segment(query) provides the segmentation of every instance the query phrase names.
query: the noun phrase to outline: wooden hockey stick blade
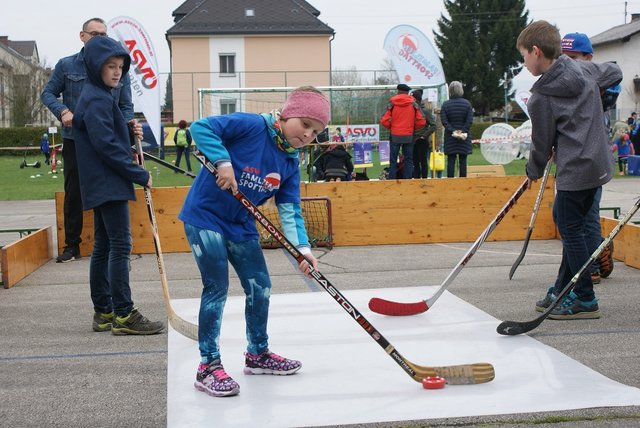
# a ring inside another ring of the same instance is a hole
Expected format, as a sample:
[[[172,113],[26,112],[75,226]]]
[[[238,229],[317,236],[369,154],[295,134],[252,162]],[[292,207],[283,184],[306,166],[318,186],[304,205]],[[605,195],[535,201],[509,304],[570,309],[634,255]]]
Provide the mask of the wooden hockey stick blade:
[[[589,258],[582,266],[547,309],[543,313],[533,320],[521,322],[515,321],[504,321],[497,326],[497,332],[502,335],[507,335],[511,336],[526,333],[538,327],[571,291],[579,279],[599,256],[619,232],[623,226],[627,223],[640,207],[640,199],[638,199],[633,206],[618,223]]]
[[[375,297],[370,299],[368,305],[370,310],[379,314],[391,316],[410,316],[426,312],[428,308],[425,300],[413,303],[399,303]]]
[[[154,243],[154,247],[160,276],[164,304],[169,323],[174,330],[186,337],[196,341],[198,340],[198,326],[185,320],[177,315],[172,305],[171,301],[162,252],[151,194],[151,190],[144,186],[144,194]],[[135,137],[135,144],[137,153],[138,164],[144,168],[144,158],[139,153],[143,153],[140,140]]]
[[[415,365],[403,357],[387,340],[348,300],[324,275],[310,264],[310,275],[349,315],[357,324],[361,326],[376,343],[414,380],[421,383],[425,377],[439,375],[445,377],[451,377],[451,384],[471,384],[488,382],[495,378],[495,372],[493,366],[488,363],[481,363],[440,367],[429,367]],[[228,189],[233,196],[283,247],[295,259],[300,263],[306,259],[275,225],[259,210],[257,206],[240,191],[233,194],[232,190]],[[194,154],[198,161],[216,177],[217,170],[201,151],[196,150]]]
[[[495,377],[495,371],[493,366],[488,363],[480,363],[438,367],[429,367],[419,366],[409,362],[408,363],[415,372],[414,380],[420,382],[427,377],[438,376],[446,378],[447,384],[454,385],[462,385],[486,383],[492,381]]]

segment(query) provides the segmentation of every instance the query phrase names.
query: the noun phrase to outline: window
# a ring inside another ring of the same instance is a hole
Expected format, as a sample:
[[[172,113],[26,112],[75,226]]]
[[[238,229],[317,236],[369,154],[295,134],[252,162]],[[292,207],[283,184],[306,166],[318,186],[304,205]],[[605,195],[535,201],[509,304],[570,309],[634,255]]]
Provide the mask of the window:
[[[234,99],[221,99],[220,102],[220,113],[221,115],[234,113],[236,110],[236,100]]]
[[[220,74],[235,75],[235,54],[219,54],[220,64]]]

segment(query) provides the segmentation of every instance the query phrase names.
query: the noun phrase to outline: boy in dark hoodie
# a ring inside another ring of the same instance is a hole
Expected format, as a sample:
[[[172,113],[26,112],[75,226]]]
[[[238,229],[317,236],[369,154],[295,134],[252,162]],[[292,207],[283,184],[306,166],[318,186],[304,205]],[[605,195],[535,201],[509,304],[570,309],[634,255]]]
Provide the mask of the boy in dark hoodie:
[[[149,321],[134,307],[129,282],[129,255],[132,249],[128,200],[135,200],[133,183],[150,188],[152,184],[151,176],[147,171],[132,162],[129,126],[111,92],[130,68],[130,58],[128,52],[116,41],[103,35],[88,41],[84,49],[85,64],[88,80],[84,85],[76,106],[72,123],[79,173],[82,202],[85,210],[94,209],[94,245],[90,265],[90,290],[94,308],[93,331],[110,331],[115,335],[145,335],[158,333],[164,329],[163,323]]]
[[[575,61],[565,55],[561,55],[561,39],[557,28],[545,21],[537,21],[524,28],[517,40],[517,46],[524,59],[525,67],[535,76],[541,76],[531,88],[532,94],[527,105],[532,124],[532,140],[530,156],[526,168],[526,173],[531,183],[541,177],[546,164],[554,151],[557,165],[556,180],[557,191],[553,209],[553,216],[563,242],[563,255],[559,271],[554,286],[550,287],[545,298],[536,303],[536,310],[544,311],[589,258],[585,233],[586,218],[595,196],[601,186],[611,180],[613,173],[609,152],[600,94],[602,90],[617,84],[622,80],[622,72],[615,63],[598,64],[585,61]],[[549,314],[550,319],[591,319],[601,317],[590,275],[582,275],[575,287],[560,305]]]

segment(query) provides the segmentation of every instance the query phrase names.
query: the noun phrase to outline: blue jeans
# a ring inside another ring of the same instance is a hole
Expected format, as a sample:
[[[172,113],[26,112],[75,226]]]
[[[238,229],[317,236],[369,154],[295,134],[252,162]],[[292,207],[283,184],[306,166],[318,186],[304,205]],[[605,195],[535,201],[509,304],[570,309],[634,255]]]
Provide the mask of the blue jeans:
[[[566,286],[589,258],[588,241],[586,234],[586,225],[587,215],[592,205],[598,188],[579,191],[557,191],[553,209],[554,220],[560,233],[563,245],[563,255],[557,278],[553,290],[556,295]],[[590,275],[586,273],[580,277],[573,290],[580,300],[587,301],[593,300],[595,296]]]
[[[401,148],[404,158],[403,179],[411,179],[413,174],[413,143],[406,143],[402,144],[396,143],[390,143],[390,154],[389,175],[389,179],[401,178],[397,176],[397,168],[398,158]]]
[[[247,351],[257,355],[268,349],[267,325],[271,284],[264,256],[258,239],[240,242],[231,242],[215,231],[204,229],[185,223],[185,232],[201,275],[203,286],[200,305],[198,330],[201,361],[206,364],[220,358],[219,340],[223,313],[228,293],[229,283],[228,261],[230,262],[238,276],[245,293],[245,309],[246,337],[248,342]]]
[[[91,298],[96,312],[107,313],[114,311],[119,316],[126,316],[133,308],[129,278],[129,256],[132,249],[128,201],[112,201],[94,208],[94,245],[90,263],[90,284]]]
[[[598,247],[601,243],[603,239],[602,239],[600,219],[600,205],[602,193],[602,186],[598,187],[594,196],[594,200],[585,219],[585,232],[587,245],[589,254],[592,254]],[[590,272],[597,272],[600,266],[597,258],[591,266]]]

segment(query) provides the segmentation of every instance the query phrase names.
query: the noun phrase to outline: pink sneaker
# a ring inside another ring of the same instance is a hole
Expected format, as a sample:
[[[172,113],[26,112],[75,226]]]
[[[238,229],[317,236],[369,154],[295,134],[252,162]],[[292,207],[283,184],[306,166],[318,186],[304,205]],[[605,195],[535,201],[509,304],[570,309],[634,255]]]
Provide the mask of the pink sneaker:
[[[216,360],[208,365],[200,363],[197,370],[196,380],[194,383],[195,388],[212,396],[219,397],[237,395],[239,392],[239,386],[225,371],[220,361],[221,360]]]
[[[255,355],[247,352],[245,352],[245,363],[244,374],[255,374],[288,375],[296,372],[300,369],[302,365],[300,361],[288,359],[271,352],[268,350],[259,355]]]

